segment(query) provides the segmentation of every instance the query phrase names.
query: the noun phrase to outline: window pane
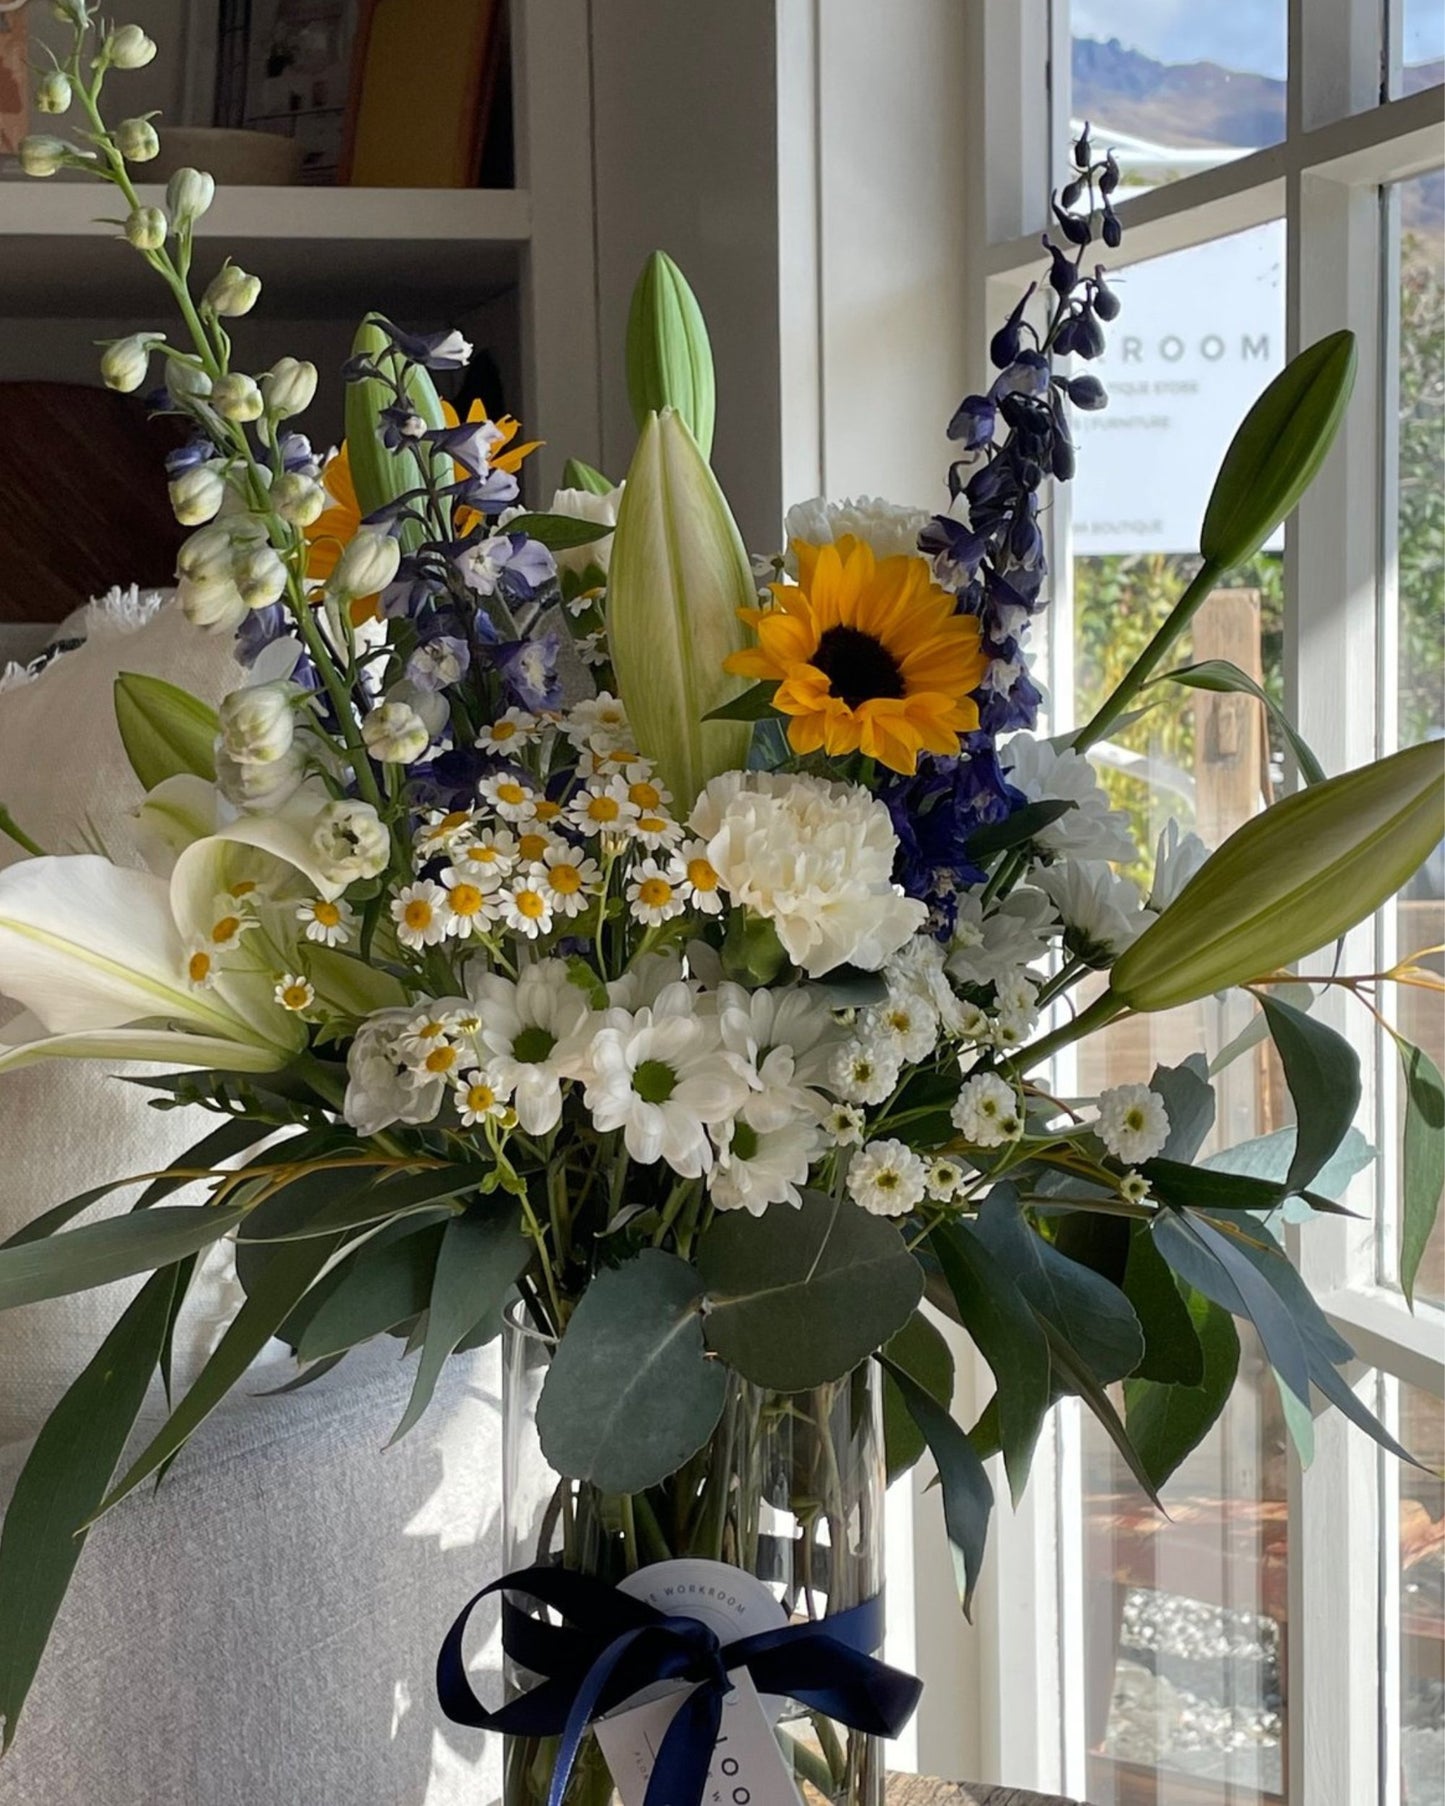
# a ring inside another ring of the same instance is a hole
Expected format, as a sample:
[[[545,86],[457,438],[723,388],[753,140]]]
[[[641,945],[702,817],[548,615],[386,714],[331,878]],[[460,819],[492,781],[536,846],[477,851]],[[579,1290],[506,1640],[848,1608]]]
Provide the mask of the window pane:
[[[1096,1806],[1260,1806],[1283,1795],[1285,1758],[1286,1478],[1285,1432],[1275,1387],[1259,1345],[1248,1333],[1242,1339],[1239,1385],[1219,1421],[1164,1489],[1165,1518],[1143,1498],[1105,1432],[1086,1414],[1084,1434],[1088,1776],[1087,1797]]]
[[[1152,187],[1238,157],[1284,139],[1287,48],[1287,0],[1257,0],[1249,7],[1155,5],[1139,0],[1072,0],[1072,114],[1076,122],[1091,121],[1097,144],[1115,148],[1126,187]]]
[[[1398,1698],[1402,1806],[1440,1806],[1445,1800],[1445,1484],[1437,1475],[1397,1465],[1399,1493],[1398,1554],[1399,1569]],[[1398,1387],[1400,1439],[1421,1462],[1438,1470],[1445,1462],[1445,1412],[1438,1398],[1403,1384]]]
[[[1395,655],[1393,744],[1407,745],[1445,734],[1445,387],[1445,172],[1432,171],[1398,184],[1391,211],[1398,211],[1399,362],[1396,418],[1398,487],[1396,579],[1393,588]],[[1386,937],[1387,958],[1402,958],[1445,941],[1445,853],[1438,849],[1394,905],[1393,948]],[[1445,1069],[1445,1015],[1437,993],[1399,985],[1390,1001],[1397,1028]],[[1417,1285],[1419,1296],[1445,1303],[1445,1215],[1441,1215],[1425,1254]],[[1385,1249],[1383,1265],[1387,1275],[1393,1271],[1392,1249]],[[1387,1061],[1396,1057],[1388,1045],[1383,1051]],[[1438,955],[1423,963],[1439,965]]]
[[[1445,77],[1445,11],[1436,0],[1400,0],[1400,51],[1393,89],[1396,94],[1407,95],[1440,83]]]

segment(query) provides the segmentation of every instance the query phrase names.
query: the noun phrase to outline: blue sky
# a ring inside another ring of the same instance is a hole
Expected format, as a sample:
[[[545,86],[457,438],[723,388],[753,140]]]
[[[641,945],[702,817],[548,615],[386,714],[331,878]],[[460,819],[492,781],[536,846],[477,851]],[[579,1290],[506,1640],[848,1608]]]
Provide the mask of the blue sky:
[[[1286,72],[1286,0],[1222,0],[1201,6],[1198,0],[1072,0],[1073,35],[1106,40],[1112,37],[1163,62],[1213,61],[1229,68],[1283,78]],[[1404,0],[1404,60],[1409,63],[1433,60],[1445,54],[1445,9],[1438,0]]]

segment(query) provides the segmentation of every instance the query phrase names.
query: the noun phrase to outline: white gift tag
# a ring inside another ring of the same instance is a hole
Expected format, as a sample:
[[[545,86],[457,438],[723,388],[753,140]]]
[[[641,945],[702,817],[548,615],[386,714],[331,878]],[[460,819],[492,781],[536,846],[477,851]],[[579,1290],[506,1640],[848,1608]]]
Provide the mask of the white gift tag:
[[[786,1611],[759,1579],[725,1563],[681,1558],[653,1565],[619,1582],[619,1589],[670,1616],[694,1618],[710,1628],[724,1645],[788,1623]],[[730,1670],[733,1688],[724,1700],[718,1739],[710,1765],[703,1806],[800,1806],[800,1796],[771,1727],[784,1706],[781,1699],[760,1696],[746,1669]],[[595,1724],[594,1730],[624,1806],[642,1806],[663,1737],[681,1702],[693,1690],[686,1683],[666,1682],[635,1697]]]

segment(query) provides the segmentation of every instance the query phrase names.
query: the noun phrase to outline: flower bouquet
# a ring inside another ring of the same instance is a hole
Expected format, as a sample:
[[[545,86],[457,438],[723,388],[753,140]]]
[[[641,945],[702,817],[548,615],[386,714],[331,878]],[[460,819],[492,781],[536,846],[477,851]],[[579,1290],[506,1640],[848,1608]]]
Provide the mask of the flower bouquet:
[[[292,424],[315,394],[316,369],[286,357],[257,379],[232,367],[228,322],[256,304],[259,282],[233,265],[191,281],[209,177],[181,170],[160,207],[141,203],[130,171],[156,151],[149,120],[103,123],[102,84],[155,54],[138,28],[98,29],[84,0],[63,0],[74,48],[41,83],[41,106],[82,119],[76,137],[27,140],[30,173],[83,167],[118,191],[125,237],[175,296],[184,336],[133,335],[104,350],[104,379],[182,417],[191,436],[171,460],[180,606],[199,630],[232,635],[248,677],[215,712],[165,684],[127,678],[115,698],[124,741],[148,796],[136,815],[138,862],[40,848],[0,875],[0,983],[29,1013],[7,1027],[0,1068],[55,1057],[170,1063],[154,1101],[210,1108],[217,1126],[119,1216],[69,1227],[98,1193],[56,1204],[0,1250],[0,1308],[150,1274],[38,1440],[0,1535],[0,1626],[27,1626],[0,1671],[8,1739],[89,1525],[167,1467],[270,1337],[293,1345],[307,1379],[376,1334],[404,1336],[416,1373],[398,1435],[417,1423],[451,1355],[504,1336],[507,1568],[500,1589],[511,1697],[485,1707],[467,1681],[462,1616],[444,1641],[437,1679],[449,1715],[509,1733],[509,1799],[700,1800],[710,1774],[786,1799],[797,1781],[831,1802],[880,1798],[879,1740],[907,1717],[917,1684],[879,1662],[882,1481],[931,1454],[965,1609],[982,1560],[996,1454],[1016,1497],[1051,1404],[1082,1397],[1151,1497],[1217,1417],[1234,1379],[1237,1317],[1255,1325],[1304,1450],[1316,1390],[1392,1448],[1340,1371],[1350,1357],[1283,1253],[1280,1222],[1342,1207],[1315,1185],[1357,1109],[1358,1063],[1341,1036],[1272,988],[1402,885],[1439,836],[1441,749],[1426,745],[1330,779],[1293,737],[1303,786],[1214,850],[1166,835],[1148,899],[1113,868],[1138,856],[1086,752],[1147,693],[1200,601],[1293,509],[1341,421],[1354,364],[1347,334],[1307,349],[1263,395],[1232,444],[1203,524],[1201,572],[1125,681],[1081,732],[1042,739],[1025,642],[1046,595],[1041,502],[1074,468],[1069,412],[1106,403],[1088,364],[1119,304],[1089,251],[1119,243],[1113,160],[1079,141],[1043,288],[1024,297],[992,342],[995,382],[955,413],[948,504],[936,515],[866,501],[795,508],[786,550],[751,564],[708,461],[715,393],[703,320],[675,265],[654,257],[635,296],[627,355],[639,440],[623,485],[578,462],[547,512],[520,507],[517,423],[450,412],[434,383],[470,355],[459,333],[415,334],[372,314],[345,369],[347,444],[323,460]],[[1196,1163],[1215,1111],[1202,1058],[1086,1100],[1051,1094],[1050,1056],[1118,1018],[1167,1008],[1244,984],[1281,1059],[1299,1126],[1223,1169]],[[230,1236],[246,1298],[201,1374],[144,1449],[121,1456],[199,1257]],[[1411,1243],[1438,1200],[1440,1075],[1410,1049]],[[962,1325],[997,1380],[975,1424],[952,1417],[952,1360],[936,1314]],[[1343,986],[1421,978],[1409,965]],[[1192,680],[1249,687],[1226,665]],[[200,1178],[206,1203],[166,1202]]]

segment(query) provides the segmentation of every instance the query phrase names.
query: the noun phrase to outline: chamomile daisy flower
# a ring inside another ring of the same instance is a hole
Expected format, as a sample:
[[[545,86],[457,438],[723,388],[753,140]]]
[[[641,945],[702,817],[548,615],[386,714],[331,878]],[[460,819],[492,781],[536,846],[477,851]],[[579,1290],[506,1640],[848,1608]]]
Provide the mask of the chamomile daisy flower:
[[[507,1107],[506,1100],[493,1081],[479,1069],[473,1069],[463,1073],[457,1078],[453,1090],[453,1100],[464,1127],[475,1126],[491,1118],[503,1115]]]
[[[620,745],[630,732],[625,707],[621,700],[604,690],[593,698],[575,704],[564,719],[563,731],[576,748]]]
[[[700,840],[691,840],[677,848],[676,859],[683,873],[682,886],[684,897],[690,905],[704,914],[719,915],[724,905],[718,874],[707,857],[705,843]]]
[[[547,850],[541,863],[531,874],[532,880],[547,896],[554,910],[563,916],[572,917],[582,913],[602,886],[602,874],[597,862],[580,851],[557,841]]]
[[[548,933],[553,925],[553,904],[543,880],[529,872],[515,877],[499,897],[502,919],[508,929],[529,939]]]
[[[627,785],[629,798],[643,814],[664,814],[672,800],[670,792],[653,776],[650,761],[634,760],[624,767],[622,775]]]
[[[397,1038],[396,1048],[400,1060],[410,1066],[420,1066],[433,1049],[443,1044],[451,1037],[453,1026],[449,1013],[437,1010],[421,1013],[406,1024]]]
[[[488,727],[483,728],[476,738],[475,745],[481,750],[495,752],[510,752],[539,738],[540,728],[536,715],[513,706]]]
[[[356,920],[354,909],[342,900],[315,898],[302,903],[296,910],[297,919],[302,925],[305,939],[329,947],[344,945],[350,940]]]
[[[454,854],[453,864],[443,875],[445,879],[451,876],[474,883],[484,890],[495,890],[512,873],[518,862],[517,840],[509,830],[483,829]]]
[[[559,820],[565,811],[562,804],[550,798],[538,797],[535,802],[532,816],[528,818],[530,822],[546,826]]]
[[[289,1011],[300,1014],[311,1008],[315,1001],[316,994],[313,986],[304,976],[288,972],[282,975],[275,984],[273,994],[276,1002]]]
[[[455,868],[449,868],[443,876],[449,911],[447,933],[456,938],[468,938],[486,927],[493,914],[493,894],[468,877],[458,875]]]
[[[206,941],[198,941],[189,948],[186,960],[186,973],[189,984],[195,989],[205,989],[213,985],[219,973],[219,962],[214,949]]]
[[[391,905],[391,916],[397,927],[398,938],[403,945],[415,951],[438,944],[449,932],[450,907],[446,890],[432,880],[422,880],[401,888]]]
[[[626,783],[619,775],[609,778],[596,780],[576,794],[568,806],[567,814],[572,823],[582,832],[590,836],[625,831],[641,812],[628,796]]]
[[[639,815],[629,825],[632,838],[649,851],[668,850],[682,839],[685,831],[682,825],[665,814],[648,812]]]
[[[484,777],[478,784],[478,794],[504,821],[519,822],[534,814],[535,798],[532,788],[509,772]]]
[[[475,825],[475,813],[470,810],[455,810],[449,812],[433,811],[428,817],[414,844],[418,864],[444,853],[453,853],[456,847],[463,843]]]
[[[410,1083],[419,1088],[425,1088],[439,1082],[452,1082],[461,1068],[465,1057],[462,1050],[452,1039],[438,1039],[421,1060],[410,1068]]]
[[[920,1203],[926,1194],[927,1170],[920,1156],[899,1140],[886,1139],[869,1143],[853,1160],[848,1170],[847,1189],[856,1204],[874,1214],[885,1216],[905,1215]]]
[[[549,832],[533,820],[520,824],[517,839],[517,858],[519,866],[530,867],[543,861],[548,851],[558,843],[557,836]]]
[[[259,926],[256,918],[245,905],[224,892],[213,902],[213,920],[205,938],[206,944],[215,950],[222,952],[234,950],[246,930]]]
[[[633,870],[626,887],[626,896],[634,919],[649,927],[658,926],[681,913],[685,906],[680,871],[673,865],[665,866],[650,858],[640,862]]]

